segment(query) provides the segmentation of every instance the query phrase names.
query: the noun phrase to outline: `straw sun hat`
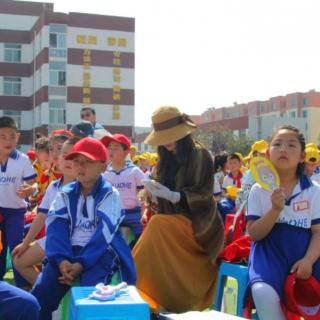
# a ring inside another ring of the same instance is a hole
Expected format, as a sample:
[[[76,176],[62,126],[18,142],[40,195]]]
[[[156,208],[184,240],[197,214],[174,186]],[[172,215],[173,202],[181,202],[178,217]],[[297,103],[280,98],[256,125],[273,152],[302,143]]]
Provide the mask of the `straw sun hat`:
[[[178,108],[171,106],[163,106],[158,108],[153,112],[152,117],[153,130],[147,137],[144,142],[144,143],[152,145],[159,146],[172,143],[181,139],[187,135],[195,131],[197,127],[188,116],[180,112]]]

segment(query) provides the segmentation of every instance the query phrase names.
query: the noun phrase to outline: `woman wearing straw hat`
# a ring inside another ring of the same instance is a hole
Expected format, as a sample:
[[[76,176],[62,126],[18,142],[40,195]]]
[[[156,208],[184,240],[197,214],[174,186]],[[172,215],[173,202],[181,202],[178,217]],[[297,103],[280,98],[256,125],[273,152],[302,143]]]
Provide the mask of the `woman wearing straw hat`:
[[[223,244],[223,226],[212,197],[213,191],[213,166],[212,159],[208,151],[199,143],[192,138],[191,133],[196,130],[196,126],[189,117],[182,113],[175,107],[160,107],[154,111],[152,116],[153,130],[144,142],[158,147],[159,160],[154,172],[153,180],[145,181],[145,188],[148,194],[157,199],[157,213],[152,217],[133,250],[133,255],[137,272],[137,287],[144,296],[166,310],[173,312],[182,312],[190,310],[202,310],[212,305],[216,275],[215,258],[222,248]]]

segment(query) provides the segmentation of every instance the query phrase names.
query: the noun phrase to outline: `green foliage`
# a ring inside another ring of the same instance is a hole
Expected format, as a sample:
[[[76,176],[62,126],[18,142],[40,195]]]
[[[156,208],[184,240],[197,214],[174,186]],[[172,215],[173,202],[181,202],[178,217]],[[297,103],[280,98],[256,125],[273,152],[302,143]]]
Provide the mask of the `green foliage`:
[[[205,130],[198,129],[196,133],[196,137],[201,143],[205,145],[207,149],[211,151],[213,154],[217,154],[225,152],[230,153],[239,152],[243,154],[244,156],[248,154],[251,148],[253,141],[247,136],[242,136],[238,137],[233,134],[232,130],[224,127],[219,126],[219,127],[212,128],[204,131]]]

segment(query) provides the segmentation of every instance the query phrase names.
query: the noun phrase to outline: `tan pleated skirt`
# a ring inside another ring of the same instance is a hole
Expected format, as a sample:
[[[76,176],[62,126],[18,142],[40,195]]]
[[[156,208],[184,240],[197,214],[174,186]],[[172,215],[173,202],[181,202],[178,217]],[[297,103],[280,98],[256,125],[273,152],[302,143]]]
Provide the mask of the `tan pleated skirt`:
[[[137,273],[137,289],[163,308],[168,311],[177,313],[194,310],[202,310],[211,306],[213,303],[217,270],[213,265],[210,258],[196,242],[194,238],[191,221],[183,215],[176,214],[172,215],[157,214],[152,217],[133,250],[133,256]]]

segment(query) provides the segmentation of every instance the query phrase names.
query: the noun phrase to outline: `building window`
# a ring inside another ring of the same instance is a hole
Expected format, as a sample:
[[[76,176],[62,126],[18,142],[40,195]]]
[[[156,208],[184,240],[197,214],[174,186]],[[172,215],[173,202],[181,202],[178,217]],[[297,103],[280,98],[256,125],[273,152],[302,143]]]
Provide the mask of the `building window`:
[[[50,33],[66,33],[67,31],[67,26],[64,24],[49,24],[49,29]]]
[[[49,56],[51,57],[55,57],[64,58],[68,55],[67,54],[65,49],[55,49],[49,48]]]
[[[58,125],[59,124],[64,125],[66,122],[66,113],[64,109],[49,109],[49,122],[50,124],[54,124]]]
[[[56,48],[65,49],[66,47],[66,34],[50,33],[49,38],[49,44],[50,48]]]
[[[262,104],[260,104],[260,113],[263,113],[264,111],[264,105]]]
[[[295,118],[296,116],[296,115],[295,111],[294,111],[290,113],[291,117],[291,118]]]
[[[307,110],[303,110],[302,112],[302,116],[303,118],[307,118],[308,116],[308,111]]]
[[[21,78],[15,77],[4,77],[3,80],[3,91],[4,95],[9,96],[20,96],[21,94]]]
[[[63,71],[50,70],[49,75],[49,85],[54,86],[65,86],[66,84],[66,73],[67,72]]]
[[[276,103],[271,103],[271,111],[276,111],[277,107]]]
[[[13,118],[17,125],[18,129],[22,128],[21,127],[21,111],[16,111],[4,110],[3,112],[3,116],[7,116]]]
[[[65,109],[66,105],[66,100],[62,99],[50,99],[49,102],[49,109]]]
[[[49,70],[58,70],[65,71],[66,69],[66,62],[64,61],[50,61],[49,64]]]
[[[21,45],[19,44],[5,44],[4,47],[4,61],[7,62],[21,62]]]
[[[291,100],[291,107],[296,107],[296,97],[292,97]]]
[[[309,105],[309,101],[307,97],[303,97],[303,101],[301,102],[303,102],[303,106],[305,106]]]

